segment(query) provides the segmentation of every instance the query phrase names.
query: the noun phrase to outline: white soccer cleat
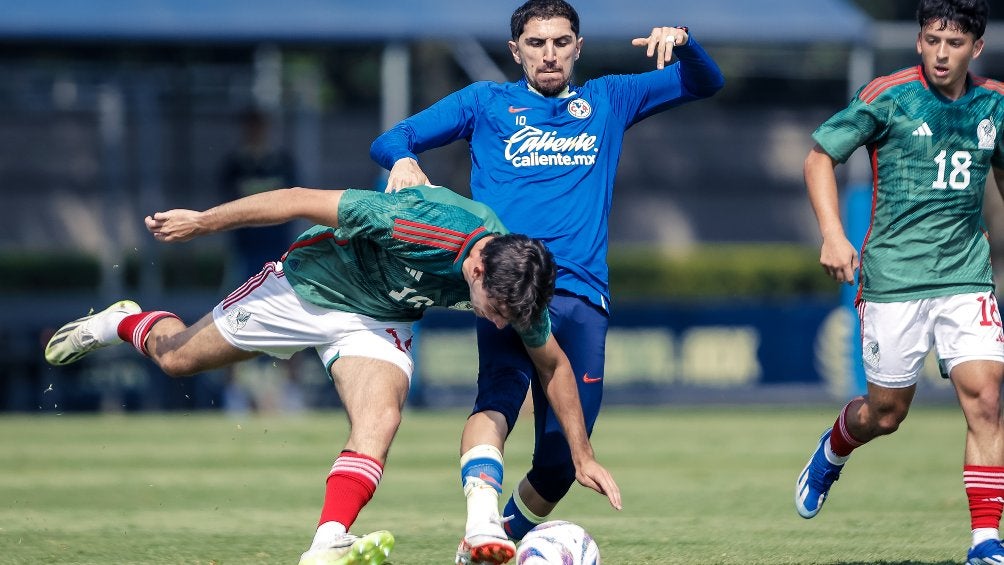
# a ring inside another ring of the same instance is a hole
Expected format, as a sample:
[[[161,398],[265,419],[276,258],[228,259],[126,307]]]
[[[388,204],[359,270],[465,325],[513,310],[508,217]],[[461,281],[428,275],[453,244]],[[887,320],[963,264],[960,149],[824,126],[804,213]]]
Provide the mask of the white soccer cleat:
[[[110,322],[106,319],[113,316],[121,319],[128,315],[141,312],[140,306],[135,302],[128,300],[122,300],[97,313],[93,313],[66,324],[56,331],[45,348],[45,359],[52,365],[60,366],[75,362],[97,349],[121,343],[120,339],[116,335],[114,339],[100,339],[96,334],[96,328]]]
[[[502,525],[502,520],[495,516],[473,532],[469,531],[458,547],[455,561],[455,565],[499,565],[509,562],[514,556],[516,552],[515,543],[509,539]]]
[[[378,531],[360,537],[347,533],[342,535],[327,548],[309,550],[301,555],[299,565],[380,565],[385,562],[394,546],[395,541],[393,535],[388,531]]]

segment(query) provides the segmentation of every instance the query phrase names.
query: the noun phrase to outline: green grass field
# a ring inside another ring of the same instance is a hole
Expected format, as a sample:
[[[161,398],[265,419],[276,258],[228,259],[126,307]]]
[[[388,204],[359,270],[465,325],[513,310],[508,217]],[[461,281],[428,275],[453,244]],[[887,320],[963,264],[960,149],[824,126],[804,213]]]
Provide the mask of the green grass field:
[[[614,474],[623,492],[624,511],[614,512],[601,496],[576,485],[554,515],[584,525],[598,541],[604,564],[910,564],[939,565],[963,562],[969,539],[969,521],[960,477],[964,424],[958,408],[917,406],[897,435],[876,441],[855,454],[821,515],[808,522],[793,510],[793,482],[823,428],[833,420],[839,405],[822,407],[607,408],[593,437],[599,458]],[[135,416],[0,416],[0,563],[81,563],[294,564],[311,539],[322,499],[324,479],[344,439],[347,425],[341,411],[290,417],[231,417],[215,414]],[[398,540],[390,561],[396,565],[450,563],[465,524],[465,502],[459,485],[458,438],[465,414],[459,411],[407,412],[380,489],[352,529],[358,532],[389,528]],[[523,418],[508,446],[506,490],[525,472],[531,443],[529,418]]]

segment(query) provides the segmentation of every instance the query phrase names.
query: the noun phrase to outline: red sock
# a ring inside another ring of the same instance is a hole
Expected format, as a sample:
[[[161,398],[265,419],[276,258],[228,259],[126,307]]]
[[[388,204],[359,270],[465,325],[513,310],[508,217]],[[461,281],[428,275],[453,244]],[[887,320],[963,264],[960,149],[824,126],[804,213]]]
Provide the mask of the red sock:
[[[853,450],[865,443],[853,437],[849,431],[846,424],[846,416],[848,409],[852,403],[859,399],[855,399],[844,406],[835,422],[831,433],[830,440],[831,449],[833,453],[839,456],[844,457],[848,456]]]
[[[1004,467],[964,465],[964,480],[965,488],[969,501],[972,529],[983,528],[999,528],[1001,514],[1004,507]]]
[[[180,319],[177,315],[164,311],[152,311],[150,312],[142,312],[126,316],[119,324],[117,329],[118,337],[124,341],[129,342],[144,356],[149,356],[146,348],[145,341],[153,325],[158,321],[164,318],[169,317]]]
[[[362,454],[346,450],[336,459],[326,482],[325,498],[321,513],[319,525],[331,521],[336,521],[342,524],[348,529],[356,519],[359,513],[372,497],[382,476],[383,468],[377,460]]]

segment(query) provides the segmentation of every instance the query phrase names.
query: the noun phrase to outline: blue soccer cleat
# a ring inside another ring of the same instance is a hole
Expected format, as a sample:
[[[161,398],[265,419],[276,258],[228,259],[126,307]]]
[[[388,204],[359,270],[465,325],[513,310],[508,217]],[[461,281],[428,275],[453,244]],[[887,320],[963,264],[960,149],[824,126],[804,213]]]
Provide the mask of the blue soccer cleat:
[[[828,461],[825,455],[825,445],[832,431],[827,429],[821,436],[816,449],[809,461],[802,471],[798,478],[795,491],[795,507],[801,517],[808,519],[814,517],[820,510],[834,481],[838,480],[843,465],[836,465]]]
[[[1004,546],[999,540],[991,539],[982,542],[969,550],[967,556],[967,565],[1004,565]]]

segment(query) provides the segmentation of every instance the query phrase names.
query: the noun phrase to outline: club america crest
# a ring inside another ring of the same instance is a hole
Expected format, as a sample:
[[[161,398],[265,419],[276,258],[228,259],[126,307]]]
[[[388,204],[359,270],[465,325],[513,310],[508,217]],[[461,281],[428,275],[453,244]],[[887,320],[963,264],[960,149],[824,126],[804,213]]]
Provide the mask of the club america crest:
[[[995,143],[997,135],[996,125],[988,118],[983,120],[977,125],[978,148],[980,149],[991,150],[995,148]]]
[[[568,105],[568,111],[572,116],[580,119],[584,119],[591,115],[591,105],[585,100],[578,98],[570,101]]]

